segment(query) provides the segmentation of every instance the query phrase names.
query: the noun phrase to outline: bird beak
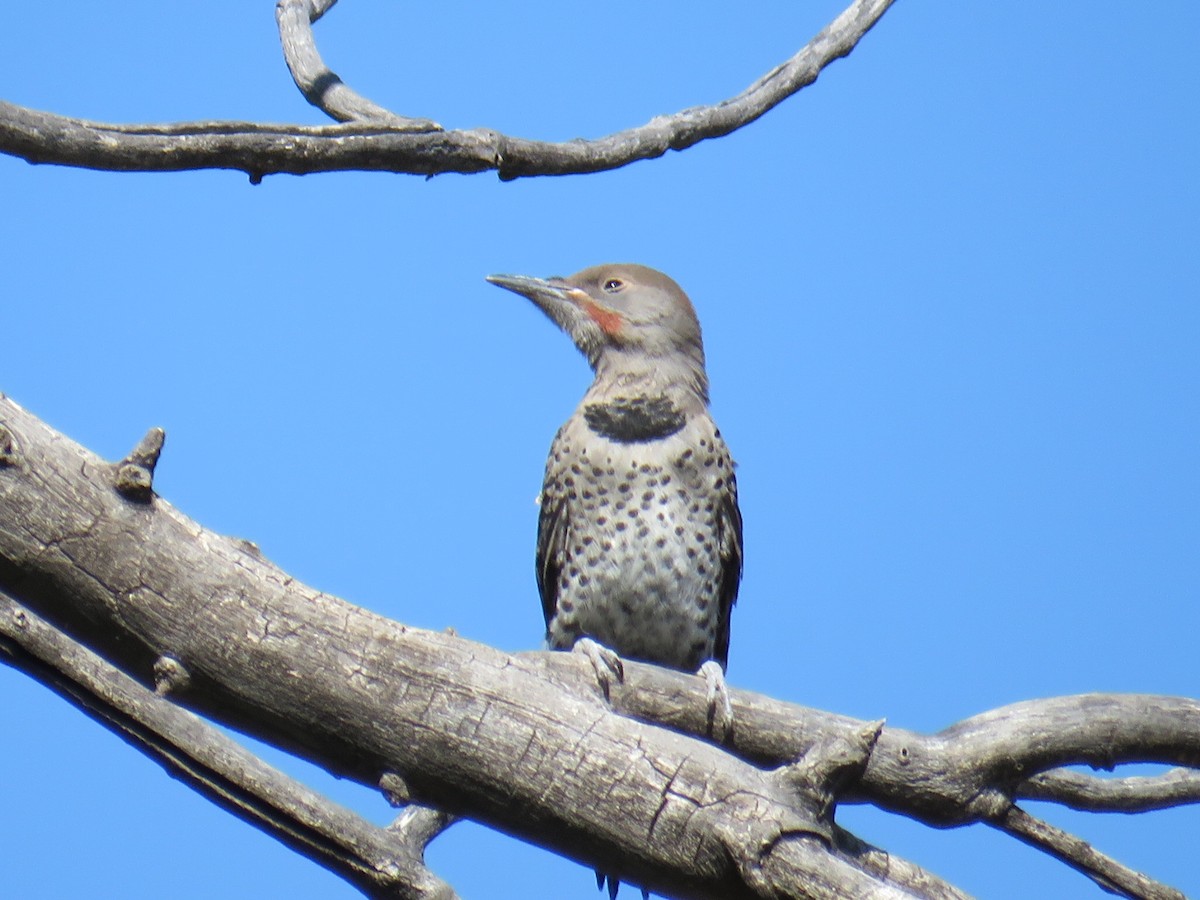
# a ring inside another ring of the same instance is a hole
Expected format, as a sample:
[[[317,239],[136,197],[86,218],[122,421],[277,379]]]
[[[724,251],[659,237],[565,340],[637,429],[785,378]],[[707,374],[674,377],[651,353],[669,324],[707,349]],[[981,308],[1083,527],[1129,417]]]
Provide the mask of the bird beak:
[[[584,291],[568,285],[558,278],[546,279],[513,275],[489,275],[486,281],[519,294],[529,299],[562,329],[574,338],[580,334],[587,317],[582,303],[589,298]]]
[[[526,276],[497,274],[487,276],[486,281],[526,297],[545,310],[548,305],[558,304],[569,300],[570,293],[575,290],[561,283],[557,283],[558,279],[544,279]]]
[[[485,280],[527,297],[578,342],[583,339],[588,328],[598,325],[608,336],[618,336],[624,323],[624,317],[612,308],[599,302],[582,289],[569,285],[559,278],[543,279],[525,276],[505,275],[491,275]]]

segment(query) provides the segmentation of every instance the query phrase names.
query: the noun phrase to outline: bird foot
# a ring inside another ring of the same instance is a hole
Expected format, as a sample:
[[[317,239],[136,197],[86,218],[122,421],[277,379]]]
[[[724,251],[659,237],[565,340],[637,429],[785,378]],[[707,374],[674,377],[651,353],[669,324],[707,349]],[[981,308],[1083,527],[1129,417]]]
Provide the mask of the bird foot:
[[[696,674],[705,679],[706,684],[707,714],[706,719],[708,734],[722,743],[729,737],[733,728],[733,711],[723,671],[719,663],[714,660],[709,660],[702,665]]]
[[[583,654],[590,662],[605,700],[610,700],[610,687],[613,682],[623,683],[624,673],[622,661],[616,652],[590,638],[582,637],[575,642],[572,650]]]
[[[613,876],[596,871],[597,888],[603,891],[607,883],[609,900],[616,900],[621,882]],[[645,888],[640,888],[643,900],[649,900],[650,892]]]

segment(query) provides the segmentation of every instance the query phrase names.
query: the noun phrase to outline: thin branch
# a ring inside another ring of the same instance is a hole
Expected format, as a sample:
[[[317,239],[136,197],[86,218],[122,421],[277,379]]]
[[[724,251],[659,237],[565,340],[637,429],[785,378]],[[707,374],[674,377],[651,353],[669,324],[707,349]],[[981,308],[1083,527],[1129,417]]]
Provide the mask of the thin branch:
[[[355,123],[326,126],[284,125],[229,121],[121,125],[94,122],[28,109],[0,100],[0,151],[36,163],[47,163],[113,171],[180,171],[212,168],[242,170],[256,183],[268,174],[363,170],[429,175],[451,172],[467,174],[500,169],[499,135],[485,131],[406,133],[378,123]]]
[[[1187,900],[1183,893],[1151,879],[1121,864],[1097,850],[1081,839],[1026,813],[1018,807],[1011,805],[1004,814],[989,823],[1016,838],[1047,853],[1086,875],[1107,891],[1140,900]]]
[[[158,692],[152,692],[0,591],[0,660],[37,679],[211,801],[345,879],[371,897],[404,900],[453,900],[455,892],[426,868],[420,859],[426,842],[437,832],[395,832],[377,827],[272,768],[218,730],[158,694],[168,692],[163,681]]]
[[[490,129],[410,132],[413,119],[394,124],[378,118],[325,128],[233,122],[202,122],[150,125],[103,124],[37,111],[0,101],[0,151],[34,163],[48,163],[114,171],[168,171],[221,168],[246,171],[254,182],[273,173],[305,174],[324,171],[371,170],[424,175],[496,171],[503,180],[539,175],[581,174],[609,170],[727,134],[751,122],[814,81],[828,64],[849,54],[895,0],[856,0],[791,59],[777,66],[737,96],[710,106],[690,108],[599,139],[553,143],[506,136]],[[350,115],[353,105],[339,89],[332,90],[314,44],[297,80],[302,90]],[[284,18],[290,29],[298,12],[289,6]]]
[[[276,17],[285,59],[296,85],[308,101],[334,119],[342,122],[366,120],[386,124],[402,131],[423,132],[444,130],[435,121],[399,116],[378,105],[349,88],[323,61],[316,47],[311,24],[333,6],[336,0],[277,0]]]
[[[1139,776],[1120,778],[1103,778],[1066,770],[1056,770],[1039,774],[1018,786],[1015,792],[1017,798],[1056,802],[1081,811],[1138,813],[1200,802],[1200,769],[1178,767],[1156,776]]]

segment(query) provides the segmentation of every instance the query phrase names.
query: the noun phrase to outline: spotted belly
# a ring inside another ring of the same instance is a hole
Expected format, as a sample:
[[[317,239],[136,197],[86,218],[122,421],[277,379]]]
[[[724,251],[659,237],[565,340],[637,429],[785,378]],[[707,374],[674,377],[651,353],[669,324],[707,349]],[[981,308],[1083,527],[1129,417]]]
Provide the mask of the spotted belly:
[[[718,618],[719,542],[708,473],[688,456],[668,466],[648,464],[636,458],[594,460],[584,454],[547,481],[546,491],[567,499],[568,527],[558,554],[558,578],[554,614],[548,622],[547,641],[553,649],[567,649],[586,635],[625,656],[692,672],[714,654]]]

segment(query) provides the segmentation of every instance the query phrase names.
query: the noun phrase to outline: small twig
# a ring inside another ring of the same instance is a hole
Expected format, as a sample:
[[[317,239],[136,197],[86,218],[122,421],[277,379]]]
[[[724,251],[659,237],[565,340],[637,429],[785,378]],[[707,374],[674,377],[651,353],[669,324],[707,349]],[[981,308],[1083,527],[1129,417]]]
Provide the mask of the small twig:
[[[455,892],[422,864],[422,851],[431,834],[421,842],[406,832],[379,828],[271,767],[195,715],[142,686],[85,647],[67,637],[0,590],[0,659],[43,683],[210,800],[350,882],[371,897],[405,900],[453,900]]]
[[[155,427],[150,429],[131,452],[115,466],[114,489],[131,502],[148,503],[153,497],[153,475],[165,441],[164,429]]]
[[[436,837],[458,821],[458,817],[438,809],[417,804],[411,804],[388,826],[388,830],[399,835],[406,845],[423,848]]]
[[[1037,775],[1019,785],[1014,797],[1056,802],[1077,810],[1100,812],[1138,813],[1200,802],[1200,770],[1179,767],[1155,776],[1141,776],[1118,778],[1103,778],[1066,770],[1054,770]]]
[[[801,758],[776,770],[776,775],[796,792],[797,797],[817,802],[820,806],[813,811],[819,820],[828,819],[846,785],[860,778],[869,763],[870,755],[885,724],[883,720],[866,724],[857,734],[838,732],[809,749]]]
[[[1086,875],[1107,891],[1139,900],[1187,900],[1183,893],[1151,879],[1123,865],[1097,850],[1081,839],[1030,815],[1014,805],[1004,813],[988,822],[996,828],[1056,858]]]

